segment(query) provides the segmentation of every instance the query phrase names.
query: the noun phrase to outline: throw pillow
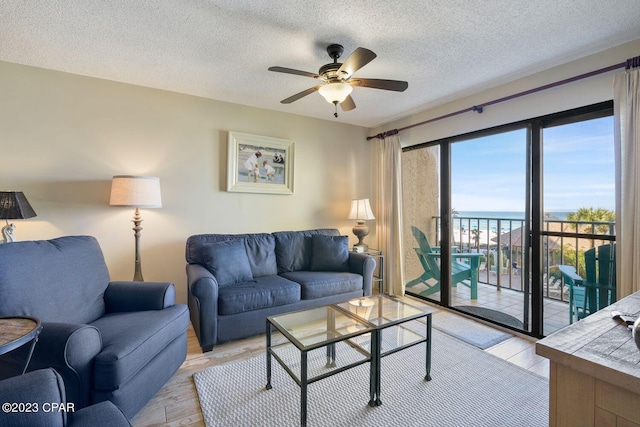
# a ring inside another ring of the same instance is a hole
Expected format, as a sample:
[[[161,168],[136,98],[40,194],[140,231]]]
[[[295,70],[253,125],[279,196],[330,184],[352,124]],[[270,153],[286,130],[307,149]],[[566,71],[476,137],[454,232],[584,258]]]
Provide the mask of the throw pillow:
[[[203,245],[202,252],[202,257],[206,267],[214,276],[218,282],[219,286],[226,286],[234,284],[253,280],[253,276],[246,251],[244,239],[234,239]]]
[[[318,234],[312,236],[311,266],[310,267],[311,271],[331,271],[340,272],[349,271],[349,259],[348,236],[331,236]]]

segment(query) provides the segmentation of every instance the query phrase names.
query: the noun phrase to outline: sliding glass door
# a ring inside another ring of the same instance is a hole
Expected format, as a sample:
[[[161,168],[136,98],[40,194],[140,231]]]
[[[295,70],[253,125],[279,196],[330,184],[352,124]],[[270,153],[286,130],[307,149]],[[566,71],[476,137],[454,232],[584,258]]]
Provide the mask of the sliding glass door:
[[[606,269],[611,278],[599,277],[595,281],[614,285],[615,257],[611,255],[606,266],[595,261],[605,262],[604,252],[615,255],[615,180],[613,126],[613,118],[608,110],[601,110],[574,117],[567,123],[567,119],[549,120],[543,123],[542,136],[543,156],[543,196],[544,218],[541,236],[543,243],[543,294],[546,298],[543,334],[547,335],[577,320],[585,314],[575,294],[582,292],[577,281],[569,273],[586,280],[592,268],[594,279]],[[606,295],[597,303],[602,307],[612,302]],[[589,261],[589,254],[593,254],[593,262]]]
[[[451,144],[451,227],[449,231],[452,251],[451,258],[451,269],[452,273],[450,305],[463,311],[506,324],[518,329],[524,329],[528,319],[529,305],[529,281],[525,274],[527,270],[529,225],[527,199],[527,127],[520,128],[455,142]]]
[[[571,267],[586,280],[585,251],[609,245],[602,253],[611,253],[610,270],[599,263],[596,272],[605,271],[609,276],[609,286],[615,282],[614,172],[612,102],[600,104],[407,148],[403,154],[404,255],[407,293],[500,325],[537,336],[547,335],[579,318],[569,282],[561,271]],[[606,302],[607,298],[598,296],[597,304]]]

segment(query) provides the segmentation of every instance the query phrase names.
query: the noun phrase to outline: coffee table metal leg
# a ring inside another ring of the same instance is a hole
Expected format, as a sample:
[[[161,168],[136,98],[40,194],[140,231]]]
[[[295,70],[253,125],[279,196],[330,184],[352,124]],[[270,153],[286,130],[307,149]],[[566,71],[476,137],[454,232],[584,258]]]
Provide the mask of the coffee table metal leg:
[[[271,381],[271,355],[270,351],[271,345],[271,326],[268,320],[266,323],[266,358],[267,380],[266,389],[268,390],[272,388]]]
[[[300,376],[301,384],[300,383],[301,390],[301,426],[306,426],[307,420],[307,373],[307,352],[302,352],[301,355],[301,378]]]
[[[326,349],[327,355],[327,361],[326,368],[332,368],[336,366],[335,360],[336,356],[335,343],[327,345]],[[327,331],[335,331],[335,312],[327,319]]]
[[[371,331],[370,358],[370,400],[368,404],[371,407],[375,407],[376,403],[377,381],[378,383],[377,373],[379,370],[377,367],[379,362],[378,353],[379,355],[378,346],[378,337],[376,331]]]
[[[370,397],[369,406],[373,407],[382,405],[380,398],[381,382],[381,330],[375,330],[371,332],[372,339],[371,350],[370,388]]]
[[[431,355],[432,333],[432,317],[431,313],[428,313],[426,321],[426,371],[425,380],[430,382],[431,378],[430,372],[431,370]]]
[[[326,351],[327,353],[327,362],[326,366],[327,368],[331,368],[336,367],[336,355],[335,344],[329,344]]]
[[[377,358],[376,367],[376,398],[375,405],[378,406],[382,405],[382,402],[380,398],[381,392],[381,360],[382,358],[381,354],[382,348],[381,350],[382,344],[382,329],[375,329],[376,341],[376,360]]]

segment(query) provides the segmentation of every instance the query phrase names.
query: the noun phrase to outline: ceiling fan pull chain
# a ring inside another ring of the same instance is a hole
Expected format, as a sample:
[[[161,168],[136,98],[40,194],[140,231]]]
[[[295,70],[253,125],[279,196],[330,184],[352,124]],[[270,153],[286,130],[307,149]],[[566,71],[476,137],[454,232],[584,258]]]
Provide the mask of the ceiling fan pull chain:
[[[337,109],[338,103],[336,102],[334,102],[335,109],[334,116],[336,119],[338,116]]]

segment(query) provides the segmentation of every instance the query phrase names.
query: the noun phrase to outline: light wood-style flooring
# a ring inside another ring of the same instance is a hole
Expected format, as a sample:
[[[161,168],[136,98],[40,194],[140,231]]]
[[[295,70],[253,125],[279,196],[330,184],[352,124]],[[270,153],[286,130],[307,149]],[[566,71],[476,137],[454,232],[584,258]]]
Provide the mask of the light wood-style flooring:
[[[188,331],[188,350],[187,359],[173,377],[139,413],[130,421],[134,427],[149,426],[204,426],[203,420],[195,387],[192,377],[194,373],[209,367],[249,358],[259,355],[264,355],[265,341],[264,335],[236,341],[216,346],[210,352],[203,354],[198,344],[194,331],[191,326]],[[548,360],[535,354],[534,340],[524,336],[515,336],[486,350],[489,353],[543,376],[549,377],[549,365]],[[404,298],[420,305],[428,305],[409,297]],[[436,306],[430,306],[434,312],[442,309]]]

